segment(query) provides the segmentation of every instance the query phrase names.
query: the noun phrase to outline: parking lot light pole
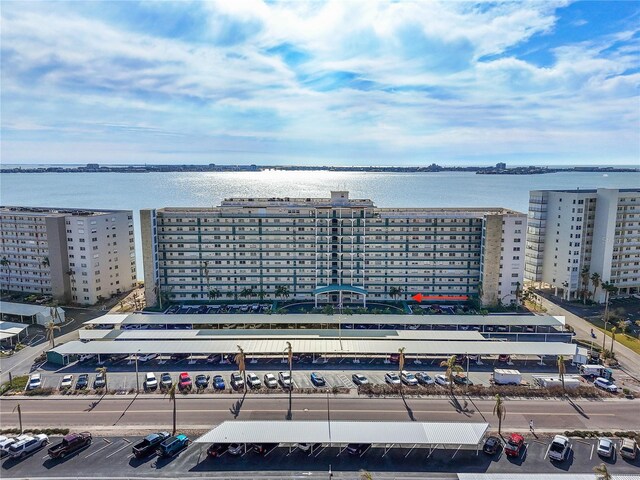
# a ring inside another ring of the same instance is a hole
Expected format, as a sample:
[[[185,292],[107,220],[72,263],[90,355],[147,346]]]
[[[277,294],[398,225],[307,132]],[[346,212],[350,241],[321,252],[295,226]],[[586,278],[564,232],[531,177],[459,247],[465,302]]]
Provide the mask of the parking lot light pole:
[[[139,348],[136,353],[135,359],[135,363],[136,383],[136,394],[139,394],[139,381],[138,362],[138,358],[140,350]]]

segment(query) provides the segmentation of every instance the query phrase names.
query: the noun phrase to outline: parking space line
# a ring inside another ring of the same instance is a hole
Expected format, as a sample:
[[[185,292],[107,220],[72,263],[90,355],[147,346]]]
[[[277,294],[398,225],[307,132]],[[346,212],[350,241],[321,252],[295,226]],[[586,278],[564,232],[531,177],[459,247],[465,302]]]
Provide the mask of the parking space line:
[[[593,457],[593,454],[595,445],[592,444],[591,446],[590,461]]]
[[[111,446],[111,441],[110,441],[105,438],[101,439],[106,443],[104,446],[95,451],[84,457],[85,459],[90,457],[95,454],[100,452],[105,449]]]
[[[549,443],[549,445],[546,450],[545,454],[543,458],[546,459],[551,445]]]
[[[115,451],[106,456],[105,458],[108,458],[114,455],[130,445],[130,442],[125,442],[124,445],[123,445]]]
[[[462,445],[458,446],[458,447],[454,453],[451,457],[452,460],[456,455],[460,449]]]

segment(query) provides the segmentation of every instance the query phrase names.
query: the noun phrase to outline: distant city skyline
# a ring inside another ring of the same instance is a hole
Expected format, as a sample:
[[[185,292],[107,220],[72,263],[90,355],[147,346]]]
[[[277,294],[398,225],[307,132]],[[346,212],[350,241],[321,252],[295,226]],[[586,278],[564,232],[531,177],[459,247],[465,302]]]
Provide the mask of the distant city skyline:
[[[351,165],[420,166],[435,163],[443,166],[492,165],[503,161],[509,166],[640,165],[640,8],[637,2],[515,2],[511,3],[326,1],[282,2],[248,0],[203,2],[2,2],[1,18],[1,158],[3,164],[168,164]]]

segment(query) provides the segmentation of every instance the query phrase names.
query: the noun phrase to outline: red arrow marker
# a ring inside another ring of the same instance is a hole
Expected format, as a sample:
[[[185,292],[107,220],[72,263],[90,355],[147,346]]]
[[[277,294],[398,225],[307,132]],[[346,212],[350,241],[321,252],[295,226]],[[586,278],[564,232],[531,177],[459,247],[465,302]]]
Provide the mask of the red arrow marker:
[[[422,301],[423,297],[424,296],[420,293],[417,294],[412,296],[412,300],[413,299],[419,303]]]

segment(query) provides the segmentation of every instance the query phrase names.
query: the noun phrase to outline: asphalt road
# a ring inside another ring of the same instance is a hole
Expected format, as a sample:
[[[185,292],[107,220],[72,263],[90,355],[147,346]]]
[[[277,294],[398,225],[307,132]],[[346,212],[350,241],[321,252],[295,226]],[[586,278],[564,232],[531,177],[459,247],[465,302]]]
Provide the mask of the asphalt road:
[[[354,457],[334,446],[322,448],[310,455],[295,448],[279,447],[262,456],[251,451],[237,458],[226,454],[214,460],[206,456],[206,445],[192,444],[173,458],[160,459],[154,455],[142,460],[133,459],[130,448],[140,437],[121,436],[117,437],[95,437],[92,445],[63,459],[51,460],[43,449],[22,460],[5,459],[2,463],[0,474],[3,478],[169,478],[241,478],[245,479],[328,478],[329,467],[335,480],[360,478],[358,471],[364,467],[378,479],[408,479],[457,478],[456,473],[505,473],[510,474],[537,473],[541,479],[552,473],[591,473],[593,467],[603,461],[595,452],[595,440],[572,440],[572,451],[566,461],[558,463],[548,460],[548,438],[530,439],[519,458],[509,458],[501,453],[490,457],[472,448],[462,449],[393,448],[386,452],[382,446],[374,446],[359,457]],[[604,460],[612,474],[636,474],[640,472],[640,459],[630,462],[617,455],[612,459]]]
[[[105,432],[125,430],[138,431],[170,429],[172,405],[164,396],[123,395],[106,397],[6,398],[0,399],[0,411],[4,428],[18,426],[17,414],[12,412],[18,402],[21,406],[24,428],[62,427],[92,429]],[[351,396],[295,395],[292,399],[292,418],[296,420],[326,420],[328,406],[332,420],[352,420],[486,422],[497,428],[496,418],[492,414],[494,400],[473,400],[459,397],[460,404],[456,405],[448,398],[372,398]],[[593,429],[609,431],[624,430],[640,430],[640,400],[575,401],[534,399],[536,400],[505,400],[507,413],[502,430],[527,431],[530,420],[534,420],[535,430],[553,432],[578,429]],[[289,399],[287,395],[253,395],[221,394],[178,396],[177,401],[179,427],[197,430],[207,430],[223,421],[236,419],[253,420],[284,420],[288,417]]]

